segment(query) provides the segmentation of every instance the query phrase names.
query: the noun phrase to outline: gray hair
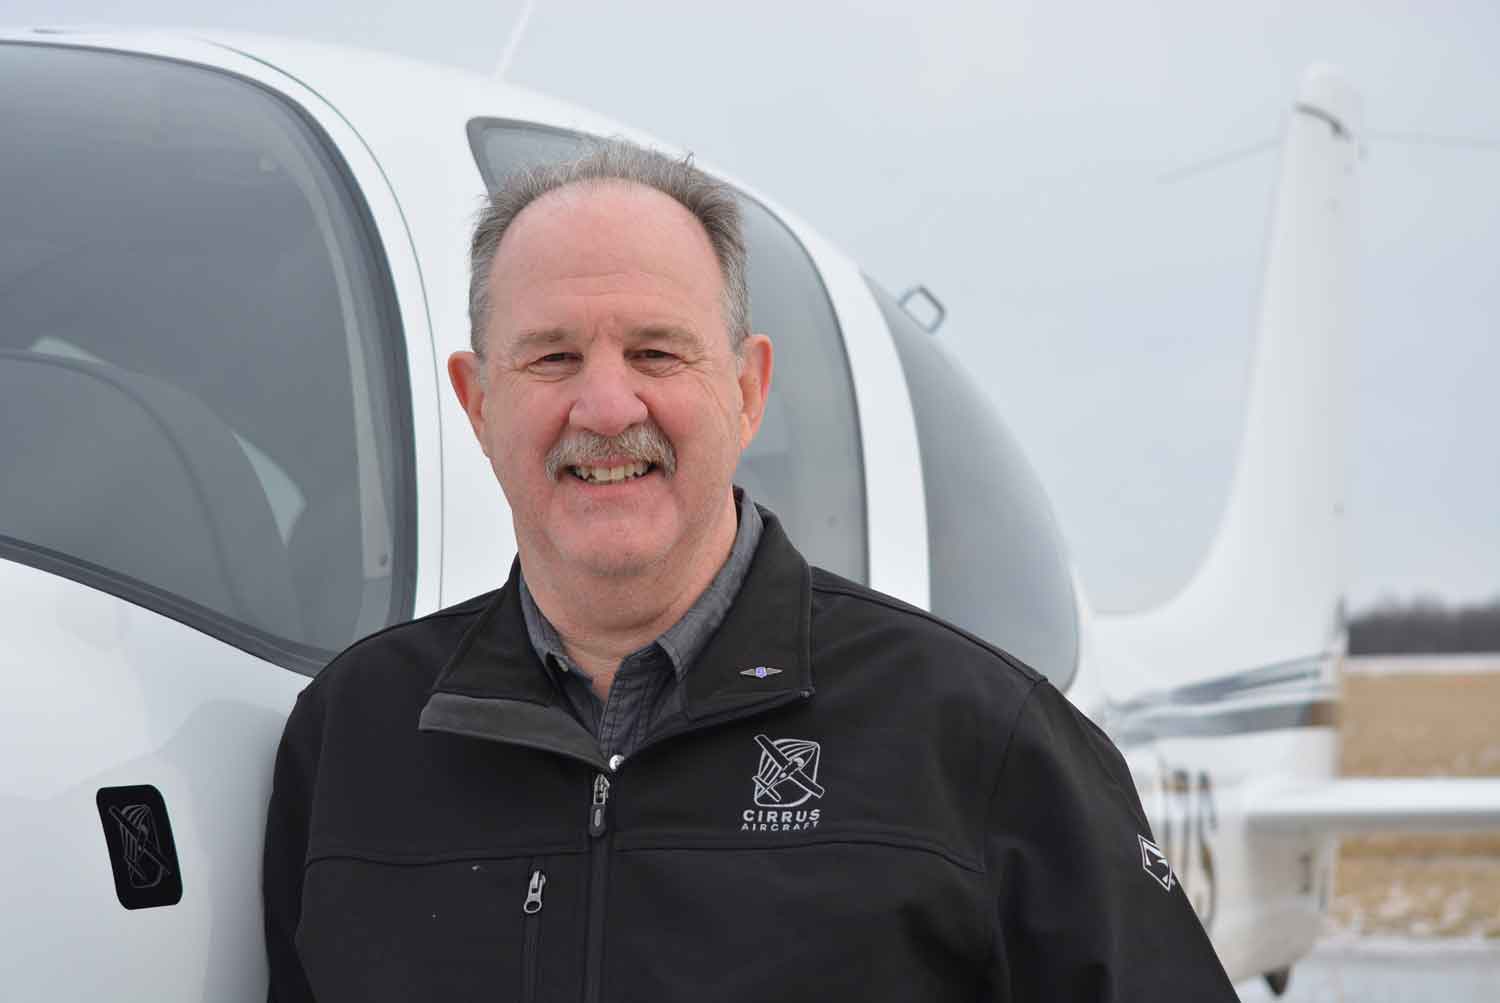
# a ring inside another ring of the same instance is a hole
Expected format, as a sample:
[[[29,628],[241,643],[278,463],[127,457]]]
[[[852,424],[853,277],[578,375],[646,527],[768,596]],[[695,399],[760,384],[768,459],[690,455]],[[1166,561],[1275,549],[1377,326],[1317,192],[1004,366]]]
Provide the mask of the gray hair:
[[[618,181],[643,185],[665,194],[691,212],[704,229],[717,258],[723,281],[723,314],[732,348],[738,355],[749,332],[749,297],[745,274],[746,253],[739,205],[733,189],[693,166],[691,155],[676,161],[659,152],[616,138],[595,142],[586,154],[574,160],[537,165],[511,175],[490,195],[477,220],[470,247],[469,309],[472,351],[482,356],[489,311],[489,278],[493,260],[506,231],[527,206],[551,192],[573,184]]]

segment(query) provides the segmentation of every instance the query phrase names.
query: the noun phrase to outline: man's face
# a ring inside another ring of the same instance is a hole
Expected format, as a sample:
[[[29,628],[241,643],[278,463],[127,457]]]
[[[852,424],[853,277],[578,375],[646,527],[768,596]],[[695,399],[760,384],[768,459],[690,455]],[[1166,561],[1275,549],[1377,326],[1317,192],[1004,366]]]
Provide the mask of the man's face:
[[[643,186],[611,182],[568,186],[536,200],[515,219],[498,248],[489,277],[490,310],[483,359],[461,351],[449,359],[450,377],[510,504],[523,557],[574,572],[616,576],[687,564],[733,513],[728,491],[738,458],[758,427],[770,378],[770,345],[763,336],[751,336],[740,359],[731,348],[723,314],[722,275],[707,235],[694,217],[669,197]]]

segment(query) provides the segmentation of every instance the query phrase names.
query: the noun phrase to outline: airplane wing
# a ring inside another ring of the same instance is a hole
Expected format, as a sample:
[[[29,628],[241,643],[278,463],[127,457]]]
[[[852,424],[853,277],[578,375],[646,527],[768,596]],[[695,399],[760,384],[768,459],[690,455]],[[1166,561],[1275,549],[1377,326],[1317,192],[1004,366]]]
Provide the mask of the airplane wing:
[[[1246,819],[1253,832],[1284,833],[1315,831],[1342,834],[1378,832],[1422,832],[1467,831],[1500,828],[1500,778],[1347,778],[1275,789],[1252,796],[1246,806]]]

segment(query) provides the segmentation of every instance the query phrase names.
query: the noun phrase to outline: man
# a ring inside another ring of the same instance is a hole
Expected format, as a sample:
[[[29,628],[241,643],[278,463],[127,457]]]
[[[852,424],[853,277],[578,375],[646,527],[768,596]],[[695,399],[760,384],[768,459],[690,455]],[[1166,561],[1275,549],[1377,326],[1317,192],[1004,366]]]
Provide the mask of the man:
[[[1141,865],[1147,825],[1119,753],[1034,671],[922,611],[806,565],[771,514],[731,487],[737,460],[758,429],[773,371],[770,339],[748,331],[742,238],[733,194],[687,164],[615,142],[580,161],[525,173],[493,196],[472,241],[472,349],[449,359],[453,388],[511,506],[519,557],[502,589],[354,644],[299,697],[279,753],[267,833],[265,897],[272,1000],[727,1000],[1234,1000],[1234,995],[1182,890]]]

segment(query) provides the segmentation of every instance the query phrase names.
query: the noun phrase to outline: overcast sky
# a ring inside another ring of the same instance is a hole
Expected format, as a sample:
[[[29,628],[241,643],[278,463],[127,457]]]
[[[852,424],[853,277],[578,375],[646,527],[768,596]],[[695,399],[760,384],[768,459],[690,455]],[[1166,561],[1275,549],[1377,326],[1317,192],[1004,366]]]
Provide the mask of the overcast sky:
[[[1318,60],[1338,63],[1365,98],[1359,316],[1350,356],[1348,543],[1353,606],[1425,592],[1462,602],[1500,594],[1500,173],[1500,8],[1490,2],[1245,5],[1187,3],[832,3],[538,2],[509,69],[509,81],[572,100],[694,151],[796,211],[851,253],[877,281],[898,292],[919,281],[932,286],[951,311],[940,336],[980,373],[1050,489],[1092,599],[1102,608],[1138,607],[1171,593],[1194,569],[1221,513],[1241,428],[1252,323],[1276,164],[1273,147],[1304,66]],[[217,8],[183,0],[0,0],[0,24],[176,24],[264,31],[362,45],[491,73],[522,8],[520,0],[414,4],[377,0],[313,5],[277,0]],[[1260,146],[1216,169],[1166,181],[1179,169]]]

